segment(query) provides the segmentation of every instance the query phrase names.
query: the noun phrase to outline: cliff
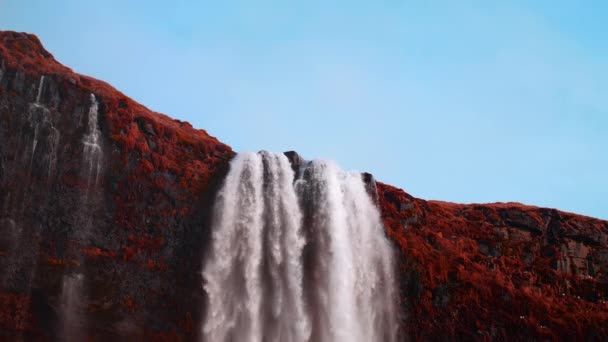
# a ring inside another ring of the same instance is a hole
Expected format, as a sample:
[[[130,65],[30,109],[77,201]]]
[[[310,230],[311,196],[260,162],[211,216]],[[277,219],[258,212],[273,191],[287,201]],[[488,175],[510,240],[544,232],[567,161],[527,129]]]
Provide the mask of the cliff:
[[[76,73],[57,62],[34,35],[0,31],[0,271],[0,340],[49,340],[61,338],[64,325],[78,326],[91,339],[197,340],[204,298],[200,273],[202,254],[208,240],[213,198],[235,152],[204,131],[145,108],[103,82]],[[404,329],[413,339],[428,340],[454,338],[485,340],[517,335],[524,339],[608,339],[608,222],[549,209],[510,204],[465,205],[419,200],[389,185],[378,183],[376,189],[387,233],[398,245]],[[68,318],[66,308],[79,314]],[[80,293],[77,299],[67,293]]]
[[[11,340],[19,336],[35,339],[55,338],[61,334],[62,307],[68,305],[62,298],[67,279],[81,275],[86,279],[86,306],[77,308],[88,331],[104,339],[119,336],[147,338],[193,338],[197,333],[202,291],[200,284],[201,252],[208,226],[208,215],[213,193],[233,154],[231,149],[203,131],[194,129],[188,124],[151,111],[136,103],[107,84],[75,73],[58,63],[33,35],[3,31],[0,35],[0,207],[0,266],[3,272],[0,294],[0,335]],[[99,138],[96,159],[87,155],[86,137],[94,105],[91,93],[97,103]]]
[[[606,340],[608,333],[608,222],[552,209],[540,208],[513,203],[477,204],[466,205],[417,199],[392,186],[378,183],[378,189],[383,218],[388,233],[398,245],[402,254],[400,261],[402,298],[407,314],[406,327],[410,335],[423,340],[441,340],[448,336],[476,340]]]

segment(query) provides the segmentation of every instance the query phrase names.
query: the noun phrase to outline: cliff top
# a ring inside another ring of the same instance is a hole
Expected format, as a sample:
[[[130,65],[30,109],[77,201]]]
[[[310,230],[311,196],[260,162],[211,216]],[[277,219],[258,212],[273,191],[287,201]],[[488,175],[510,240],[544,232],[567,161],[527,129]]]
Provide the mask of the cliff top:
[[[202,129],[194,129],[189,123],[171,118],[161,113],[155,112],[136,102],[107,83],[88,76],[79,74],[58,62],[51,53],[46,50],[36,35],[11,31],[0,31],[0,57],[6,68],[20,71],[29,76],[38,77],[42,75],[53,76],[66,80],[73,85],[95,94],[107,103],[116,102],[121,108],[128,108],[133,112],[137,112],[140,117],[144,117],[153,121],[158,125],[162,125],[174,130],[179,130],[183,135],[183,139],[194,140],[204,143],[210,143],[214,145],[221,145],[228,151],[232,150],[227,145],[223,144]]]

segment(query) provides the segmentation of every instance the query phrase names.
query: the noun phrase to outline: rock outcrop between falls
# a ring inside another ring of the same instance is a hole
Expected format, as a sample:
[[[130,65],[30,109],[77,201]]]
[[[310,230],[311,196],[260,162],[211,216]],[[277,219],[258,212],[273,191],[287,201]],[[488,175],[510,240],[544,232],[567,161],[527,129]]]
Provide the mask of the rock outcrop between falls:
[[[122,339],[176,341],[190,341],[199,339],[204,294],[200,272],[203,252],[208,241],[213,200],[235,152],[206,132],[148,109],[103,82],[76,73],[57,62],[34,35],[0,31],[0,340],[53,340],[61,337],[66,305],[66,279],[84,279],[78,324],[91,340]],[[508,203],[464,205],[417,199],[396,188],[379,182],[374,186],[373,176],[365,175],[381,209],[386,231],[397,247],[403,330],[414,340],[455,339],[570,339],[608,340],[608,222],[556,210]],[[89,120],[94,112],[100,136],[95,149],[100,157],[92,161],[86,138],[91,136]],[[294,153],[287,154],[295,168],[300,158]]]

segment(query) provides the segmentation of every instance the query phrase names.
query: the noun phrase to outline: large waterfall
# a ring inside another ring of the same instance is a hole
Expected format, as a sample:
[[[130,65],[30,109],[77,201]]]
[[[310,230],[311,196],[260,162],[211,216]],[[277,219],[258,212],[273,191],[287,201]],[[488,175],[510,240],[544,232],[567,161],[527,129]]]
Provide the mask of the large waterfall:
[[[332,161],[314,161],[306,163],[295,173],[285,155],[262,152],[236,155],[216,203],[210,252],[203,267],[204,288],[208,298],[202,332],[205,341],[393,341],[397,339],[399,317],[394,275],[392,249],[386,237],[376,208],[359,173],[341,171]]]

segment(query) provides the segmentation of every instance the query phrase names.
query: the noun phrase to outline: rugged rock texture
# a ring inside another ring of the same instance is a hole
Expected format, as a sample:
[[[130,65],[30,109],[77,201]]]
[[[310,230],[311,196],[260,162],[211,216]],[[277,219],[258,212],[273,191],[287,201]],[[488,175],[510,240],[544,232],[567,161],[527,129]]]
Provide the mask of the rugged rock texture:
[[[212,201],[234,153],[229,147],[188,124],[151,111],[102,82],[75,73],[55,61],[35,36],[11,32],[0,32],[0,340],[49,340],[61,338],[67,305],[78,312],[75,324],[92,340],[124,339],[133,340],[197,340],[203,299],[200,273],[202,252],[208,239]],[[388,233],[400,250],[399,263],[405,331],[415,340],[454,339],[533,339],[608,339],[608,222],[552,210],[513,204],[464,205],[418,200],[398,189],[374,181],[371,175],[365,174],[368,189],[381,208]],[[102,134],[92,160],[89,139],[92,116]],[[81,280],[78,300],[65,295]],[[297,153],[287,153],[295,169],[301,160]]]
[[[399,267],[402,274],[401,289],[407,314],[406,327],[410,336],[423,340],[443,340],[447,336],[477,340],[607,340],[608,334],[608,222],[550,209],[527,206],[516,203],[477,204],[465,205],[417,199],[392,186],[378,183],[378,191],[387,233],[395,240],[402,253]]]
[[[58,63],[33,35],[2,31],[0,38],[0,265],[2,272],[0,294],[0,339],[30,338],[35,339],[56,338],[60,336],[64,280],[79,274],[85,278],[80,324],[96,338],[105,340],[114,336],[133,338],[196,338],[202,292],[199,271],[213,193],[226,170],[227,162],[233,155],[231,149],[203,131],[194,129],[188,124],[151,111],[128,98],[105,83],[75,73]],[[92,102],[91,93],[99,103],[98,125],[101,132],[101,162],[92,166],[100,169],[99,182],[91,183],[91,166],[85,155],[85,139]]]

